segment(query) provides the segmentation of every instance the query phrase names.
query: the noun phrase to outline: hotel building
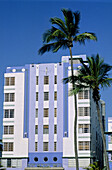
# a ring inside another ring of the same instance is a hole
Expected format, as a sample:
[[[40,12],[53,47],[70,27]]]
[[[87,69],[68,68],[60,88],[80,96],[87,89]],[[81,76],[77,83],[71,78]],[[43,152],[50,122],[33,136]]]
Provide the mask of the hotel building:
[[[69,91],[71,87],[71,83],[63,84],[63,78],[68,77],[71,73],[70,60],[69,56],[62,56],[62,62],[58,63],[34,64],[29,64],[24,66],[18,67],[7,67],[6,72],[4,75],[4,99],[3,108],[4,112],[3,121],[3,149],[1,161],[1,164],[9,170],[13,169],[22,170],[26,169],[27,170],[34,167],[40,168],[51,167],[68,170],[72,170],[75,168],[74,137],[74,114],[75,116],[74,107],[74,100],[73,96],[69,96]],[[103,152],[102,139],[97,116],[96,111],[96,107],[92,97],[92,92],[89,88],[85,89],[77,94],[78,116],[77,132],[79,165],[80,165],[80,170],[87,166],[94,161],[99,160],[102,164],[103,156]],[[81,66],[79,59],[80,57],[85,61],[87,56],[83,55],[79,55],[77,56],[73,56],[74,74],[77,75],[77,68]],[[103,120],[105,119],[105,104],[102,100],[100,103],[101,108],[101,112]]]

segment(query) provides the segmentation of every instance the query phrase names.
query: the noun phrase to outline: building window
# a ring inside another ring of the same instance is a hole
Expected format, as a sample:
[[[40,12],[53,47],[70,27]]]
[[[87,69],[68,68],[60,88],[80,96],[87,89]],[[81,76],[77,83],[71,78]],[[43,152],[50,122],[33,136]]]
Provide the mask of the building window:
[[[88,90],[84,90],[84,99],[89,99],[89,91]]]
[[[57,75],[55,75],[54,78],[54,84],[57,84]]]
[[[36,109],[36,112],[35,117],[38,118],[38,109]]]
[[[8,134],[8,126],[4,126],[4,134]]]
[[[57,142],[54,142],[54,151],[58,150],[57,149]]]
[[[10,93],[10,102],[12,102],[16,99],[13,98],[15,97],[14,94],[15,93]]]
[[[5,77],[5,86],[9,86],[9,77]]]
[[[78,99],[83,99],[83,91],[79,91],[78,94]]]
[[[38,125],[35,125],[35,134],[38,134]]]
[[[89,90],[82,90],[84,91],[79,91],[78,95],[78,99],[89,99]]]
[[[4,145],[3,151],[13,151],[13,142],[4,142],[3,147]]]
[[[36,92],[36,101],[38,101],[38,92]]]
[[[14,86],[15,84],[15,77],[5,77],[5,86]]]
[[[11,159],[9,157],[7,160],[7,167],[11,167]]]
[[[49,134],[49,126],[47,125],[43,125],[43,134]]]
[[[14,102],[15,98],[15,94],[13,93],[5,93],[5,102]]]
[[[54,108],[54,117],[57,117],[57,108]]]
[[[57,92],[54,92],[54,100],[57,100]]]
[[[79,116],[83,116],[84,115],[83,111],[83,107],[79,107],[78,110],[78,114]]]
[[[80,124],[79,123],[78,128],[79,133],[90,133],[90,125],[88,124]]]
[[[81,116],[90,116],[90,108],[88,107],[78,107],[78,115]]]
[[[84,107],[84,116],[90,116],[90,108],[88,107]]]
[[[54,134],[57,134],[57,125],[54,125]]]
[[[4,126],[4,134],[14,134],[14,126]]]
[[[43,151],[48,151],[48,142],[43,142]]]
[[[7,110],[4,110],[4,118],[9,118],[9,110],[5,109]]]
[[[15,85],[15,77],[11,77],[10,80],[10,85]]]
[[[49,99],[49,92],[44,92],[44,101],[48,101]]]
[[[49,109],[48,108],[44,108],[44,117],[49,117]]]
[[[35,151],[38,151],[38,142],[35,142]]]
[[[91,142],[87,141],[85,143],[85,150],[90,150],[90,143]]]
[[[44,83],[45,85],[49,84],[49,76],[44,76]]]
[[[9,151],[13,151],[13,143],[9,142]]]
[[[8,143],[4,142],[4,146],[3,151],[8,151]]]
[[[14,118],[14,109],[10,109],[9,112],[10,110],[10,118]]]
[[[38,85],[38,76],[36,76],[36,85]]]
[[[9,126],[9,134],[14,134],[14,126]]]
[[[4,112],[4,118],[14,118],[14,109],[5,109]]]
[[[80,141],[79,144],[79,150],[90,150],[90,142],[88,141]]]
[[[5,102],[9,102],[9,93],[5,93]]]

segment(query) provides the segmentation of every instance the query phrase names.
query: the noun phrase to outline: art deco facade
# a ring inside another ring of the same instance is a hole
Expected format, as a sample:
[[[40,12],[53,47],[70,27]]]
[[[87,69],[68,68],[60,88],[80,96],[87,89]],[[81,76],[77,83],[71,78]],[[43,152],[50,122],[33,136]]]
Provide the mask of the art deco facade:
[[[3,129],[3,150],[2,155],[1,164],[8,169],[14,168],[18,170],[22,170],[29,167],[43,167],[44,170],[46,166],[47,167],[62,167],[66,170],[70,170],[74,169],[75,165],[74,155],[74,114],[75,116],[74,107],[74,101],[73,96],[69,96],[69,91],[72,84],[63,84],[63,79],[71,74],[70,59],[68,56],[62,56],[62,63],[44,64],[31,64],[20,67],[7,67],[6,72],[4,75],[4,103],[3,110],[4,108]],[[102,140],[99,126],[98,121],[96,114],[96,107],[94,102],[92,98],[92,93],[89,88],[82,91],[77,95],[78,113],[78,137],[77,135],[78,143],[78,151],[80,170],[87,166],[92,162],[96,160],[102,161]],[[86,55],[81,55],[79,56],[74,56],[74,74],[77,74],[77,67],[81,65],[78,59],[79,58],[86,60]],[[105,104],[101,102],[101,108]],[[103,118],[105,115],[103,111]]]

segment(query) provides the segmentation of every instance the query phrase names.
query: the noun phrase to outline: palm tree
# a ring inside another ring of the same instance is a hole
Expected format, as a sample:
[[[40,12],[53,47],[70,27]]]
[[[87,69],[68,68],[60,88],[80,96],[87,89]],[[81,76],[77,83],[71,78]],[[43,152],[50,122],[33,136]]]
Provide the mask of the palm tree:
[[[112,69],[112,66],[108,65],[109,64],[104,63],[104,60],[100,58],[98,54],[96,56],[88,57],[87,56],[87,60],[88,64],[87,64],[82,61],[81,60],[82,65],[81,69],[78,72],[78,77],[74,78],[74,82],[77,82],[77,79],[79,79],[78,83],[87,83],[85,84],[89,85],[90,89],[92,89],[93,93],[93,98],[96,104],[98,120],[99,120],[100,127],[103,141],[103,145],[104,151],[105,159],[107,170],[109,170],[109,166],[108,159],[106,151],[106,143],[104,134],[104,130],[102,122],[102,119],[100,113],[100,108],[99,104],[100,98],[100,87],[102,88],[106,87],[110,87],[110,85],[112,82],[112,78],[109,78],[108,72]]]
[[[89,166],[85,168],[83,169],[90,170],[101,170],[100,166],[99,167],[99,162],[94,162],[94,163],[89,165]],[[106,168],[105,166],[102,170],[107,170],[104,168]]]
[[[70,10],[66,9],[62,9],[62,10],[64,17],[64,22],[62,19],[55,17],[50,19],[51,24],[56,26],[53,26],[43,34],[43,46],[39,49],[38,53],[42,55],[43,54],[46,52],[52,51],[54,53],[58,51],[60,49],[69,49],[71,60],[71,73],[73,82],[72,84],[72,88],[75,89],[73,69],[73,61],[72,52],[73,42],[75,43],[79,42],[81,44],[85,44],[85,40],[97,40],[97,39],[94,33],[87,32],[80,34],[79,33],[79,29],[80,15],[79,11],[73,12]],[[78,162],[77,143],[77,104],[76,95],[74,95],[75,112],[74,129],[74,144],[76,163],[76,170],[80,169],[79,168]]]

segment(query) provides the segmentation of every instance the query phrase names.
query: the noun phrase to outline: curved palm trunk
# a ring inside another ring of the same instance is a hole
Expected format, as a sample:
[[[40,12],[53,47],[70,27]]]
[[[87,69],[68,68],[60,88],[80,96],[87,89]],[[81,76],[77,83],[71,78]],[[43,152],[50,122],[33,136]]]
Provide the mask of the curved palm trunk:
[[[77,98],[75,94],[74,95],[74,102],[75,112],[74,127],[74,149],[75,153],[76,165],[76,170],[79,170],[78,156],[77,145]],[[72,52],[71,47],[69,47],[71,59],[71,68],[72,82],[72,88],[75,89],[74,78],[73,67],[73,63]]]
[[[103,146],[105,159],[107,170],[110,170],[109,165],[108,158],[106,150],[106,140],[105,139],[103,126],[100,114],[100,110],[98,102],[96,102],[97,113],[100,126],[102,136],[103,142]]]

